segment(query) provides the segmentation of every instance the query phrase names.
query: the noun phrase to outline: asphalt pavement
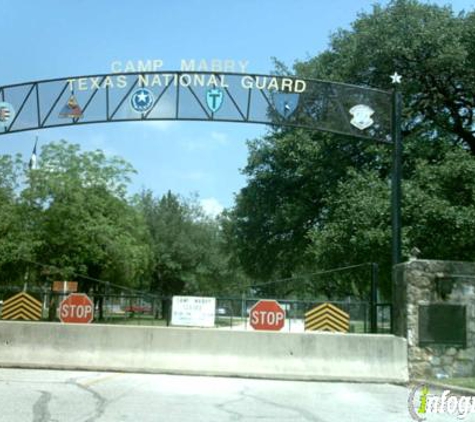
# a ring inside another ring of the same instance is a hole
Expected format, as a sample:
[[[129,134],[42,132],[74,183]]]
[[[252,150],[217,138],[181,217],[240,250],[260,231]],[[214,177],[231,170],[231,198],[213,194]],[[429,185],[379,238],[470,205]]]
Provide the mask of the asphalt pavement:
[[[373,422],[401,422],[413,420],[408,409],[409,389],[403,386],[384,384],[285,381],[231,378],[145,374],[12,369],[0,369],[0,421],[11,422],[168,422],[195,422],[256,421]],[[428,415],[427,421],[457,421],[457,417],[450,415]]]

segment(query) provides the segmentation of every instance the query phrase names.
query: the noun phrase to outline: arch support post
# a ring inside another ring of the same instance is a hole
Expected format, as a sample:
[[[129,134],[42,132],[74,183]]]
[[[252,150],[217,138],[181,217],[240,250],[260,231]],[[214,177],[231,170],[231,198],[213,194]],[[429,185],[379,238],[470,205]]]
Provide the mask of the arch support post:
[[[391,133],[393,145],[392,183],[391,184],[391,209],[392,231],[392,264],[393,268],[402,261],[402,232],[401,228],[402,184],[402,133],[401,128],[402,116],[402,96],[399,90],[395,89],[393,92],[392,116]]]

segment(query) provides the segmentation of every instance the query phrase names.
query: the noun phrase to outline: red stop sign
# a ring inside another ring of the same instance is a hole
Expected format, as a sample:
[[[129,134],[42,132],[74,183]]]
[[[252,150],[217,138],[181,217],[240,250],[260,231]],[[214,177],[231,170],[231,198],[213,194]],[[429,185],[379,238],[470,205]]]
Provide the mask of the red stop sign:
[[[59,317],[62,323],[90,323],[93,319],[94,308],[93,303],[89,297],[85,294],[74,293],[65,298],[61,303],[59,309]]]
[[[250,309],[250,325],[256,330],[265,330],[278,331],[283,328],[285,321],[285,310],[281,307],[277,301],[271,300],[261,300]]]

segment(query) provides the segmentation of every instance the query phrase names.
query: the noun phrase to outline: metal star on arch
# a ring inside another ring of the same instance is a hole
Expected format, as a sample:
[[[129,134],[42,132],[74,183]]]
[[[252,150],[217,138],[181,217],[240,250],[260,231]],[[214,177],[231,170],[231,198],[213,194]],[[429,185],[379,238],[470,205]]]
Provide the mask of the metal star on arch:
[[[393,84],[400,84],[403,77],[396,72],[392,75],[390,75],[392,85]]]

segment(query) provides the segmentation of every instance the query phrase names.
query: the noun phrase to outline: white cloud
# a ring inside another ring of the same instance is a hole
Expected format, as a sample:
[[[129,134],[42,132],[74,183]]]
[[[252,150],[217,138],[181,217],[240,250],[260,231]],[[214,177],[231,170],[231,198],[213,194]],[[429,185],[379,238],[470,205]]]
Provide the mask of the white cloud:
[[[159,131],[164,132],[177,125],[177,121],[171,120],[161,120],[159,121],[147,121],[147,126],[158,130]]]
[[[216,199],[216,198],[212,197],[210,198],[206,198],[201,200],[200,203],[205,213],[209,216],[214,218],[218,216],[224,209],[223,205]]]
[[[206,150],[208,146],[207,144],[200,140],[185,140],[181,143],[187,152],[192,152]]]
[[[213,150],[229,143],[229,138],[227,134],[222,132],[213,131],[191,139],[186,138],[180,142],[187,152],[193,152],[200,151]]]
[[[180,175],[182,180],[198,181],[202,181],[206,179],[207,179],[207,174],[203,172],[199,171],[189,171],[191,172],[184,173]]]
[[[224,145],[227,144],[229,139],[227,134],[222,132],[212,131],[211,134],[211,138],[215,141],[216,141],[220,144]]]
[[[110,157],[114,156],[118,156],[120,155],[119,151],[115,148],[111,146],[112,142],[111,142],[103,135],[93,134],[95,135],[91,135],[83,145],[83,149],[88,150],[86,149],[95,150],[101,150],[105,155]]]

